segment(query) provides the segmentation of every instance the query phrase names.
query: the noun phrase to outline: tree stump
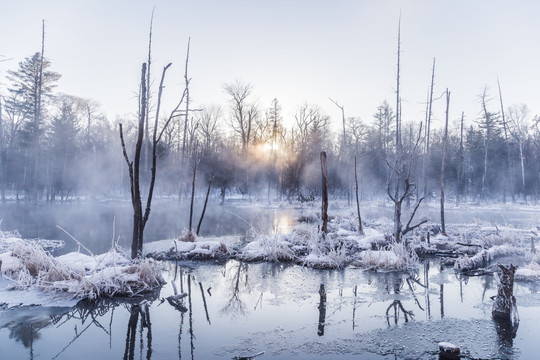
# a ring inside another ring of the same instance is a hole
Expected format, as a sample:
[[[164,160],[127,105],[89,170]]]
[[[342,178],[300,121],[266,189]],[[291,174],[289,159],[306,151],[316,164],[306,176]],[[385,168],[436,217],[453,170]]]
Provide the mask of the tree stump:
[[[516,300],[513,294],[514,275],[517,268],[512,264],[507,268],[501,264],[497,264],[500,269],[501,269],[502,273],[497,279],[498,290],[492,308],[492,316],[494,320],[512,323],[512,324],[516,331],[519,321],[519,317],[517,307]]]
[[[461,357],[460,352],[460,348],[457,346],[451,343],[447,342],[441,342],[438,344],[439,348],[439,359],[460,359]]]

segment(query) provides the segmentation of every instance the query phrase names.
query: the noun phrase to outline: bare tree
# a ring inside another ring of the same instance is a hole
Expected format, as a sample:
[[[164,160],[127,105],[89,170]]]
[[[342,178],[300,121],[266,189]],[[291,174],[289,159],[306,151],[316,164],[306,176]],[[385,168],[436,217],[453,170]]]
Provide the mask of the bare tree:
[[[511,160],[511,156],[509,140],[508,133],[508,126],[505,115],[503,101],[502,93],[500,83],[497,77],[497,82],[499,94],[500,103],[501,111],[501,118],[504,132],[506,148],[507,156],[507,172],[505,172],[505,178],[511,194],[512,201],[514,201],[514,193],[513,168],[513,163]],[[506,185],[503,189],[503,203],[506,203]]]
[[[134,212],[133,231],[131,250],[131,257],[134,258],[142,256],[144,233],[144,229],[149,217],[156,175],[157,148],[164,132],[173,119],[178,116],[178,109],[183,102],[186,94],[185,89],[180,100],[175,108],[167,119],[158,134],[158,124],[164,81],[167,69],[173,64],[170,63],[164,67],[162,74],[158,92],[158,97],[152,139],[152,162],[151,175],[146,206],[144,212],[142,206],[140,186],[140,165],[141,151],[144,137],[144,133],[147,101],[146,97],[147,93],[146,86],[146,72],[147,64],[143,62],[141,73],[140,106],[137,137],[135,148],[134,160],[130,162],[126,149],[121,122],[119,125],[120,136],[123,153],[129,172],[132,204]]]
[[[423,162],[422,176],[424,181],[423,195],[427,197],[427,184],[428,182],[427,169],[429,166],[430,144],[430,139],[432,110],[433,98],[433,93],[435,74],[435,58],[433,58],[432,74],[431,78],[431,82],[427,107],[426,116],[425,133],[426,131],[425,140],[425,148]]]
[[[328,99],[335,104],[341,111],[342,118],[343,130],[342,138],[338,160],[342,159],[345,155],[344,153],[347,142],[346,139],[346,121],[344,109],[344,106],[339,104],[338,102],[330,98]]]
[[[488,111],[487,106],[489,100],[487,96],[487,87],[485,87],[483,92],[480,96],[480,100],[482,109],[482,118],[480,119],[479,126],[481,128],[485,131],[484,138],[484,156],[483,171],[481,183],[481,196],[485,198],[487,189],[486,186],[486,181],[488,174],[488,162],[490,151],[489,145],[490,145],[492,139],[496,134],[499,130],[498,127],[499,123],[498,114]]]
[[[521,188],[524,195],[525,193],[525,184],[524,145],[527,135],[528,130],[529,114],[529,110],[526,104],[521,104],[517,105],[513,105],[508,108],[509,125],[508,129],[513,138],[517,141],[519,151],[519,155],[521,174]]]
[[[408,163],[404,161],[404,155],[401,134],[401,109],[400,86],[400,66],[401,44],[401,35],[400,31],[401,17],[400,15],[398,30],[397,57],[396,92],[396,112],[395,119],[396,135],[395,139],[396,153],[394,165],[391,165],[387,160],[387,164],[392,171],[387,183],[387,193],[389,197],[394,204],[394,225],[393,234],[396,242],[401,242],[402,236],[416,228],[428,220],[424,220],[415,225],[411,226],[411,223],[424,197],[419,198],[410,216],[409,220],[404,229],[401,222],[403,201],[412,195],[416,188],[411,176],[414,155],[420,142],[422,127],[420,123],[418,136],[412,148]]]
[[[255,121],[259,114],[257,107],[253,104],[248,103],[248,98],[253,88],[252,84],[245,84],[237,80],[233,83],[228,83],[223,86],[224,90],[230,98],[232,118],[228,122],[229,125],[236,134],[240,136],[242,147],[242,151],[245,153],[252,138],[252,132],[254,128]]]

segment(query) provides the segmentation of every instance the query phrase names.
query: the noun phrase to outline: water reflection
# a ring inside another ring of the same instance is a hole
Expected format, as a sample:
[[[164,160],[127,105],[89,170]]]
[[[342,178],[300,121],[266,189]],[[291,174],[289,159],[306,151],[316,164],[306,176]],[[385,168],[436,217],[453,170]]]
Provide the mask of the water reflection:
[[[49,318],[43,318],[41,319],[37,319],[30,322],[13,322],[7,325],[7,327],[9,330],[9,338],[21,343],[28,350],[29,354],[29,359],[34,359],[34,343],[41,338],[40,330],[50,325],[52,320]]]
[[[248,284],[249,277],[248,274],[248,263],[238,262],[232,266],[237,268],[233,271],[229,271],[226,273],[234,275],[229,279],[230,287],[230,293],[226,305],[222,308],[222,312],[234,318],[241,316],[245,316],[247,312],[247,307],[245,302],[241,298],[241,291],[242,286],[248,293],[250,292]],[[244,281],[240,281],[242,278]]]
[[[326,317],[326,291],[324,285],[325,284],[321,284],[319,290],[319,295],[320,299],[318,308],[319,310],[319,314],[318,329],[317,333],[319,337],[324,335],[324,329]]]
[[[456,277],[452,269],[441,268],[439,261],[425,262],[417,270],[406,273],[372,273],[356,269],[337,271],[319,271],[283,264],[247,264],[231,260],[224,265],[193,262],[166,263],[165,278],[173,282],[184,296],[177,301],[185,310],[170,305],[166,298],[174,295],[174,287],[170,281],[159,294],[146,299],[118,300],[79,303],[76,307],[55,315],[28,316],[25,320],[13,319],[0,325],[0,330],[6,329],[0,352],[0,358],[33,358],[39,353],[41,358],[73,359],[82,356],[91,345],[95,357],[133,359],[219,359],[265,352],[265,358],[332,359],[331,354],[340,354],[353,343],[357,352],[366,351],[383,354],[397,354],[398,358],[415,358],[404,353],[403,340],[405,336],[415,340],[410,346],[429,350],[430,344],[443,340],[458,342],[478,358],[514,358],[519,351],[523,354],[523,340],[537,334],[535,323],[527,319],[522,322],[519,337],[508,327],[496,325],[491,319],[489,297],[495,293],[492,276]],[[518,301],[529,293],[537,302],[528,305],[540,310],[540,298],[526,287],[520,287]],[[327,352],[314,355],[315,344],[323,344]],[[467,336],[473,332],[484,338],[477,344]],[[13,355],[1,352],[14,347],[21,349]],[[356,341],[360,339],[385,339],[385,344],[372,340]],[[390,350],[378,350],[383,345]]]

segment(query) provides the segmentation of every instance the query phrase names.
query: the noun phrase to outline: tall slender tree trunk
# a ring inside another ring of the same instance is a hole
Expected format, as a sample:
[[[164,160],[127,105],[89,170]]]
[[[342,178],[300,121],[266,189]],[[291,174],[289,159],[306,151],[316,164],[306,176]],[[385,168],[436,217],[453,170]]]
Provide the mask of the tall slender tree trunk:
[[[400,54],[401,44],[400,35],[401,13],[400,15],[398,27],[397,60],[396,87],[396,112],[395,116],[396,124],[396,167],[395,169],[396,175],[394,187],[394,199],[398,200],[400,196],[400,186],[403,171],[402,167],[402,156],[401,131],[401,115],[400,82]],[[394,201],[394,237],[396,242],[401,242],[401,232],[402,228],[401,219],[401,210],[402,201]]]
[[[459,161],[457,177],[457,187],[456,206],[459,206],[462,199],[463,194],[464,168],[464,152],[463,141],[464,119],[464,112],[462,112],[460,123],[460,134],[459,157]]]
[[[207,190],[203,207],[202,211],[201,216],[198,223],[196,233],[198,235],[200,231],[201,226],[203,221],[206,210],[211,188],[212,182],[213,184],[214,177],[212,177],[209,182]]]
[[[441,170],[441,195],[440,202],[441,228],[442,234],[446,235],[445,222],[445,212],[444,208],[445,196],[445,164],[447,151],[448,135],[448,126],[449,110],[450,96],[450,92],[446,88],[446,109],[445,124],[443,146],[443,150]]]
[[[44,52],[45,30],[45,20],[42,20],[42,35],[41,52],[39,68],[39,74],[37,88],[37,97],[34,112],[34,129],[35,133],[34,144],[33,143],[34,149],[34,160],[33,169],[34,167],[32,190],[32,199],[34,203],[37,203],[38,197],[38,178],[39,170],[38,172],[39,158],[40,153],[39,148],[39,135],[41,124],[41,112],[42,94],[43,72]]]
[[[426,122],[425,130],[426,132],[425,153],[423,165],[423,170],[422,174],[424,182],[423,196],[427,196],[428,188],[427,189],[428,179],[427,168],[429,167],[430,153],[430,130],[432,111],[433,96],[434,86],[435,64],[435,58],[433,58],[432,72],[430,89],[429,93],[429,97],[427,109]]]
[[[506,157],[507,165],[507,170],[504,177],[508,180],[506,182],[508,185],[509,191],[511,195],[512,202],[516,201],[515,200],[515,193],[513,177],[513,165],[511,160],[511,156],[508,135],[508,126],[506,120],[504,109],[502,94],[500,83],[498,78],[497,80],[501,111],[502,122],[503,126],[505,139],[507,158]],[[506,193],[503,199],[503,203],[506,203]]]
[[[155,7],[152,11],[150,25],[149,30],[148,53],[147,64],[146,87],[146,114],[145,129],[146,141],[144,151],[144,165],[143,167],[145,170],[149,168],[151,149],[152,151],[152,145],[150,139],[151,139],[149,130],[150,108],[151,86],[151,60],[152,40],[153,20]]]
[[[355,183],[355,191],[356,203],[358,219],[358,233],[363,236],[363,229],[361,216],[359,202],[359,194],[358,196],[359,190],[358,182],[357,167],[357,158],[355,155],[354,162]]]
[[[191,199],[190,206],[189,229],[190,233],[192,230],[192,225],[193,211],[194,201],[195,185],[197,169],[198,162],[199,161],[195,160],[193,171],[192,184]]]
[[[190,36],[188,40],[186,56],[185,65],[184,82],[185,80],[185,95],[186,102],[184,122],[183,137],[182,144],[181,165],[181,169],[178,199],[180,202],[181,198],[184,178],[185,173],[186,147],[187,128],[189,119],[189,109],[190,101],[189,84],[190,80],[188,77],[188,67],[190,51]]]
[[[328,181],[327,168],[326,164],[327,156],[325,151],[320,153],[321,166],[322,180],[322,208],[321,212],[322,224],[321,229],[323,236],[327,233],[328,213]]]

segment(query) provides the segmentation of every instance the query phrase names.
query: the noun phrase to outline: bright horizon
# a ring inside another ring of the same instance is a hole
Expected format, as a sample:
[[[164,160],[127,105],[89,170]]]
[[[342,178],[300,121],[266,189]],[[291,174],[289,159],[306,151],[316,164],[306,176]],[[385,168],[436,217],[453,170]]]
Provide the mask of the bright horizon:
[[[505,109],[510,105],[524,103],[528,105],[531,118],[540,113],[537,85],[540,81],[540,72],[536,71],[540,58],[536,45],[540,27],[534,15],[539,13],[540,4],[531,0],[512,4],[502,1],[455,1],[451,3],[397,0],[381,2],[363,1],[284,1],[264,2],[236,1],[229,3],[210,1],[192,3],[185,1],[124,1],[104,2],[42,1],[6,2],[0,15],[0,93],[5,93],[7,84],[6,70],[16,70],[19,62],[40,50],[42,18],[46,25],[45,55],[52,63],[51,69],[62,74],[57,91],[98,101],[112,122],[116,116],[135,112],[137,108],[136,94],[142,62],[146,61],[150,18],[154,7],[152,70],[155,92],[162,67],[172,62],[166,81],[163,110],[170,111],[184,85],[184,65],[187,42],[191,36],[189,71],[192,100],[197,107],[216,103],[225,107],[227,99],[222,84],[238,80],[254,85],[252,98],[265,110],[276,97],[283,108],[283,118],[289,122],[297,107],[305,102],[318,105],[331,117],[334,128],[341,125],[341,112],[328,98],[333,99],[345,107],[345,115],[360,117],[369,124],[377,108],[385,99],[394,109],[398,19],[401,13],[402,64],[401,92],[403,100],[403,118],[405,122],[423,120],[433,58],[436,58],[435,98],[448,88],[451,92],[450,117],[453,122],[464,112],[469,124],[479,116],[478,96],[487,85],[491,111],[500,112],[497,77],[501,84]],[[434,105],[434,127],[439,127],[444,115],[443,100]]]

